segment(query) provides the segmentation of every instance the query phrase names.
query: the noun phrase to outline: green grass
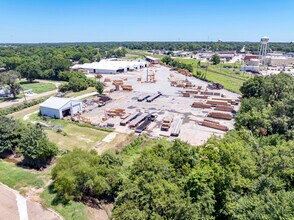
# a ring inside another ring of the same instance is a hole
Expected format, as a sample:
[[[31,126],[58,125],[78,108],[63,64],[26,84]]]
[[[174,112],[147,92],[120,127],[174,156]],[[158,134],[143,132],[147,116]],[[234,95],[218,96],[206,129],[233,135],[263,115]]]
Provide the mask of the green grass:
[[[42,187],[43,183],[42,179],[38,176],[38,173],[30,171],[31,170],[26,170],[11,163],[5,162],[7,161],[0,160],[0,182],[1,182],[8,186],[17,190],[22,191],[26,188],[31,188],[35,187],[38,188]]]
[[[57,133],[57,131],[52,129],[45,129],[46,132],[50,141],[54,142],[60,149],[65,150],[71,150],[76,147],[86,150],[92,149],[95,145],[97,143],[103,139],[109,132],[100,130],[93,127],[82,124],[80,124],[65,120],[53,119],[49,119],[49,121],[45,121],[36,113],[30,116],[30,120],[37,121],[51,125],[61,125],[63,133]]]
[[[208,71],[206,75],[206,79],[212,82],[217,82],[221,83],[224,87],[226,89],[233,92],[240,94],[240,88],[243,84],[246,81],[242,80],[236,79],[229,77],[228,77],[221,75]]]
[[[85,220],[89,219],[86,209],[86,205],[83,204],[83,203],[71,201],[67,202],[63,201],[62,198],[58,197],[53,188],[51,184],[50,186],[45,189],[43,193],[42,191],[41,195],[42,202],[44,206],[49,207],[55,210],[59,213],[67,220]]]
[[[77,92],[71,92],[66,94],[66,97],[70,98],[80,96],[85,94],[94,92],[96,89],[94,87],[90,87],[88,88],[85,90],[84,90]]]
[[[40,94],[46,92],[51,91],[57,88],[56,87],[54,84],[50,83],[34,82],[30,83],[26,81],[21,81],[20,83],[21,87],[25,90],[27,90],[31,89],[33,93]]]
[[[232,69],[227,69],[223,68],[223,64],[215,65],[207,64],[208,68],[206,76],[206,80],[213,82],[218,82],[222,84],[223,84],[224,88],[233,92],[240,94],[240,88],[246,80],[247,81],[252,76],[249,76],[251,75],[238,73],[237,69],[236,68],[234,72]],[[193,67],[193,74],[196,75],[197,68],[196,67],[198,61],[194,59],[185,59],[177,58],[176,60],[187,64],[191,64]],[[199,67],[198,70],[201,70],[205,74],[206,70]]]

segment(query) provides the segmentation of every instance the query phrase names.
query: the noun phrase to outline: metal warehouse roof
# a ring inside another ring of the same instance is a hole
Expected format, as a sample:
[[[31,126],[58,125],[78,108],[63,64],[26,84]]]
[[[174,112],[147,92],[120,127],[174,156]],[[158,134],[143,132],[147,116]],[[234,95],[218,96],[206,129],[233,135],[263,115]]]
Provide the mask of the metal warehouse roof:
[[[102,60],[99,62],[88,63],[82,64],[77,64],[71,67],[73,69],[96,69],[107,70],[111,70],[115,71],[121,69],[129,68],[133,68],[137,66],[138,66],[142,65],[147,62],[143,61],[126,61],[108,60]]]
[[[51,97],[45,101],[39,105],[41,106],[39,107],[45,107],[53,109],[59,109],[61,108],[69,102],[71,101],[75,102],[79,102],[81,101],[67,99],[67,98]]]

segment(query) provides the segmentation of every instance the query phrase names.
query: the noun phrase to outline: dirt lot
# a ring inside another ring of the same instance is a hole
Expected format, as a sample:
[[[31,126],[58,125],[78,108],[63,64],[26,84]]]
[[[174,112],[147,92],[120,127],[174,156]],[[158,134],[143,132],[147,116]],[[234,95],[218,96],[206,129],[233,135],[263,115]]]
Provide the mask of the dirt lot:
[[[138,111],[145,113],[155,113],[159,116],[144,132],[150,136],[155,138],[164,136],[169,137],[172,127],[175,126],[177,119],[182,118],[183,120],[179,137],[181,140],[186,141],[193,145],[199,145],[203,143],[212,135],[216,135],[223,136],[225,132],[199,125],[198,122],[203,121],[208,113],[214,110],[210,109],[200,109],[192,108],[191,104],[196,101],[204,101],[204,100],[188,97],[182,97],[181,93],[185,89],[178,87],[172,87],[169,78],[172,73],[173,77],[172,80],[182,80],[186,79],[186,76],[175,72],[166,67],[157,65],[159,66],[149,68],[149,73],[155,73],[156,83],[137,82],[138,77],[146,80],[146,69],[134,72],[130,72],[125,74],[109,75],[104,75],[112,80],[117,79],[124,79],[124,84],[132,85],[133,91],[129,92],[121,91],[117,91],[110,93],[110,97],[114,100],[102,107],[94,109],[83,114],[84,117],[90,118],[92,122],[102,125],[104,124],[110,123],[114,124],[115,131],[119,133],[131,133],[134,131],[127,126],[120,126],[119,124],[122,119],[118,117],[109,118],[103,122],[102,119],[106,115],[106,111],[113,108],[124,108],[128,114]],[[164,95],[150,103],[145,101],[141,102],[136,101],[138,97],[144,94],[152,94],[160,92]],[[168,115],[174,115],[174,120],[172,125],[168,132],[160,130],[162,119]],[[207,83],[192,77],[187,78],[195,85],[206,89]],[[220,92],[228,98],[236,99],[239,95],[222,89],[223,90],[212,90],[215,92]],[[234,129],[234,120],[223,120],[213,119],[213,120],[221,123],[230,129]],[[115,88],[111,83],[111,82],[107,82],[107,90]],[[238,106],[236,106],[234,110],[238,110]]]

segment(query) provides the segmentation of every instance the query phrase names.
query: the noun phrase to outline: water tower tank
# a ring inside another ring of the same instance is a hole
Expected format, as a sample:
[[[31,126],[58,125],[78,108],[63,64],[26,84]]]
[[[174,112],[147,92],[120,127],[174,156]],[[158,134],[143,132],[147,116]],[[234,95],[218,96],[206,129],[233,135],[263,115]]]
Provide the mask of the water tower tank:
[[[269,37],[265,37],[267,36],[263,37],[262,37],[260,42],[263,44],[267,44],[269,41]]]

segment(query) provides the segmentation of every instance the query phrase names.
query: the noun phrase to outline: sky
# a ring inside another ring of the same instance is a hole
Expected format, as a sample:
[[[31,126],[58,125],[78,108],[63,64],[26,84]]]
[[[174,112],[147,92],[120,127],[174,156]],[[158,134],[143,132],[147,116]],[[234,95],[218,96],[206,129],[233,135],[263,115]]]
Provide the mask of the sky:
[[[226,41],[259,41],[261,37],[268,36],[271,42],[287,42],[294,41],[294,0],[144,0],[24,0],[0,0],[0,43],[30,43],[73,42],[142,41],[215,41],[219,40]]]

